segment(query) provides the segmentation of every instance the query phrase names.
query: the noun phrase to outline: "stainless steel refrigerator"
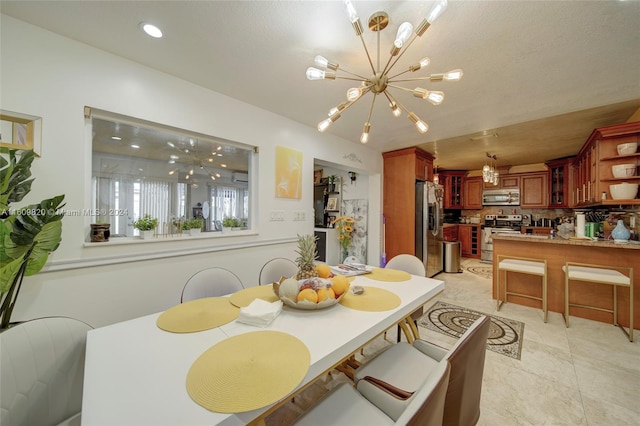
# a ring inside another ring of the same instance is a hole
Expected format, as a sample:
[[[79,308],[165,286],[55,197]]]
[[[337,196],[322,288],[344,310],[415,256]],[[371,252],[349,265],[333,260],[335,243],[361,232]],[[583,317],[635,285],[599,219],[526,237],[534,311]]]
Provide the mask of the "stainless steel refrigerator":
[[[431,277],[437,274],[443,270],[443,187],[430,182],[416,182],[416,227],[415,250],[416,256],[422,260],[426,270],[426,276]]]

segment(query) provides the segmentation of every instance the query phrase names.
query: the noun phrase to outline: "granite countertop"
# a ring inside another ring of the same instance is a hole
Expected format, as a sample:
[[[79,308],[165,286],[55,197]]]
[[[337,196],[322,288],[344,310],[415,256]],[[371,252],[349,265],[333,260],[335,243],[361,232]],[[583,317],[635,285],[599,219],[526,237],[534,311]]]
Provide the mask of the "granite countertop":
[[[558,236],[552,239],[546,235],[524,234],[495,234],[490,237],[495,240],[525,241],[528,243],[534,243],[538,242],[543,243],[567,245],[574,245],[609,248],[630,249],[640,250],[640,242],[636,241],[629,241],[626,243],[616,243],[612,240],[595,240],[583,238],[580,239],[572,237],[568,239]]]

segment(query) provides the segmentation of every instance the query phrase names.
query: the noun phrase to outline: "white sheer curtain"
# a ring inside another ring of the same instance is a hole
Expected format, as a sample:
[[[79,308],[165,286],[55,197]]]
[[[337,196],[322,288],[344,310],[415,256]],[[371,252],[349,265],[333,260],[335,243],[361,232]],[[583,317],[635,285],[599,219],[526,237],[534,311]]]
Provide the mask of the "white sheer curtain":
[[[219,185],[215,185],[211,187],[211,207],[212,212],[211,217],[212,223],[217,220],[221,221],[226,217],[231,217],[241,219],[248,219],[249,213],[249,193],[248,188]]]

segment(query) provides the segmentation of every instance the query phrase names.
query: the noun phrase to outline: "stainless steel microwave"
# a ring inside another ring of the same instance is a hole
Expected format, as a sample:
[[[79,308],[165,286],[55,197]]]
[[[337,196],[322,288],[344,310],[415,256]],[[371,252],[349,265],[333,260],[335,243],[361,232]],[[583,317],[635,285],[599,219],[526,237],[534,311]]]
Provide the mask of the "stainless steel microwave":
[[[520,193],[519,189],[493,189],[489,190],[483,190],[482,205],[520,205]]]

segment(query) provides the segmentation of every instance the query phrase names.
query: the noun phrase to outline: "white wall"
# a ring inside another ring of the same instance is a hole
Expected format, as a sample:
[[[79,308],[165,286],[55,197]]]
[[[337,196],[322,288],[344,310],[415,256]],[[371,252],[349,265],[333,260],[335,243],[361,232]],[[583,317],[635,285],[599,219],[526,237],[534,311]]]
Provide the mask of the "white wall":
[[[295,235],[313,232],[312,188],[314,158],[332,162],[348,170],[358,167],[369,172],[368,193],[372,213],[379,217],[382,161],[379,152],[316,130],[209,90],[38,28],[1,14],[0,104],[2,109],[42,117],[42,157],[35,161],[32,170],[36,180],[28,197],[20,206],[64,193],[68,210],[90,208],[91,144],[82,110],[88,106],[256,146],[260,148],[257,185],[251,189],[257,198],[257,233],[233,238],[218,238],[119,245],[108,243],[89,247],[83,243],[91,220],[87,217],[66,217],[63,221],[63,241],[41,274],[26,279],[14,315],[14,321],[46,315],[69,315],[99,326],[166,309],[177,302],[183,284],[192,273],[207,266],[222,265],[235,271],[246,285],[256,285],[260,265],[273,256],[294,257]],[[279,145],[303,151],[303,194],[300,200],[275,198],[275,147]],[[370,236],[371,259],[379,258],[379,232]],[[268,222],[272,210],[285,210],[285,222]],[[293,211],[305,211],[306,221],[293,221]]]

